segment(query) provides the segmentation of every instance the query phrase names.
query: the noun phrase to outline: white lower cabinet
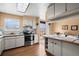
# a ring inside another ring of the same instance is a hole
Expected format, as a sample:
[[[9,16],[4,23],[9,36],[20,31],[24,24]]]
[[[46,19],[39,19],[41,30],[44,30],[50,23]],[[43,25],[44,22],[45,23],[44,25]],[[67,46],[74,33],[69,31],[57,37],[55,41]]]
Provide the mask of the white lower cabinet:
[[[3,38],[0,38],[0,56],[3,51],[4,49],[4,42]]]
[[[62,55],[65,56],[79,56],[79,45],[74,44],[65,42],[62,42]]]
[[[54,45],[53,40],[49,39],[48,40],[48,52],[52,54],[54,53]]]
[[[0,56],[2,52],[1,45],[1,38],[0,40]]]
[[[61,41],[50,39],[48,39],[48,51],[53,55],[57,56],[61,56]]]
[[[10,44],[9,40],[6,39],[5,42],[5,50],[8,49],[10,49],[9,43]]]
[[[57,56],[61,56],[61,47],[62,49],[61,45],[61,41],[55,40],[54,41],[54,55]]]
[[[4,38],[2,38],[2,43],[1,41],[2,46],[1,44],[2,48],[2,52],[4,49]]]
[[[5,46],[5,50],[18,47],[23,46],[24,46],[24,36],[17,36],[15,37],[5,37],[4,41],[5,45],[4,48]]]
[[[34,36],[34,43],[38,43],[39,39],[38,41],[38,35],[36,33]]]
[[[6,37],[5,40],[5,49],[8,49],[15,48],[15,37]]]
[[[16,41],[16,47],[24,46],[24,36],[17,36]]]
[[[47,51],[53,55],[58,56],[79,56],[79,45],[77,44],[67,42],[63,41],[59,40],[61,41],[54,39],[48,39],[48,50]]]

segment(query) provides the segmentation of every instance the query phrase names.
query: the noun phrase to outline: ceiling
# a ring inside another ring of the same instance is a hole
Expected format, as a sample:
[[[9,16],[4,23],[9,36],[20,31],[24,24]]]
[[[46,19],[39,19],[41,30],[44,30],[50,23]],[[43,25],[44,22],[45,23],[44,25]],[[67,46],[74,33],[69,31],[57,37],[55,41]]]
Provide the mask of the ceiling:
[[[16,9],[16,3],[0,3],[0,12],[3,12],[12,14],[19,15],[23,15],[25,13],[18,12]]]
[[[19,12],[16,10],[17,3],[0,3],[0,12],[3,12],[17,15],[22,15],[20,16],[26,15],[35,16],[39,16],[40,18],[40,20],[45,20],[45,14],[47,7],[49,4],[47,3],[30,3],[30,4],[25,13]]]

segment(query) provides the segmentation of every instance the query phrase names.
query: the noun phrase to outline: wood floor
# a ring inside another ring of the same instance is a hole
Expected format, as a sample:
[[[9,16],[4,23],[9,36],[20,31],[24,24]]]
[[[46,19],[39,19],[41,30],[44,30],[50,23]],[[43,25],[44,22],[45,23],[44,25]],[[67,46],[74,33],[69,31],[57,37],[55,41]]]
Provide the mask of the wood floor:
[[[5,51],[6,52],[3,52],[2,56],[47,56],[47,55],[44,48],[44,42],[43,40],[40,44],[36,44],[31,46],[18,48]]]

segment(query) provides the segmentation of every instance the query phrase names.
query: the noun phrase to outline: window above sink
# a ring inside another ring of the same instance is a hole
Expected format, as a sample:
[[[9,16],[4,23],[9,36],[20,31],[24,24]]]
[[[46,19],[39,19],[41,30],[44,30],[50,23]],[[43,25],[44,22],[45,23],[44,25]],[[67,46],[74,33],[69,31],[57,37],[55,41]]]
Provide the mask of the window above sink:
[[[19,19],[14,19],[6,18],[4,21],[4,27],[5,31],[18,31],[20,28],[20,23]]]

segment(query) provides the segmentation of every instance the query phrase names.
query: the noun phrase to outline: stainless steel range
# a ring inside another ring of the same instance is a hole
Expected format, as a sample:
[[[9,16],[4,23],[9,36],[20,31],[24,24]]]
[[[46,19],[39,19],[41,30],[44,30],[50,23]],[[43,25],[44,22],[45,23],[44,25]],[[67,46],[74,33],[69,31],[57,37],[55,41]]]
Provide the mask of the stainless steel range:
[[[34,42],[34,35],[33,30],[31,26],[25,26],[23,32],[24,33],[25,45],[26,46],[32,45]]]

